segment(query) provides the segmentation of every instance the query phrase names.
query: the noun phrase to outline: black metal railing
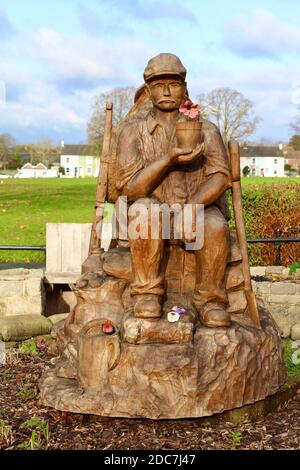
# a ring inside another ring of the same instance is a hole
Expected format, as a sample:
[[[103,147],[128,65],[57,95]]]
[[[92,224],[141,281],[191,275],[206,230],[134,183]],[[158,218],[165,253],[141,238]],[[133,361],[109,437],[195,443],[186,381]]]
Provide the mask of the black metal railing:
[[[281,255],[282,243],[300,243],[300,237],[285,237],[275,236],[277,237],[265,238],[247,238],[247,242],[250,244],[255,243],[275,243],[275,265],[281,265]],[[33,246],[27,245],[26,246],[0,245],[0,250],[17,251],[43,251],[46,255],[46,245],[37,246]],[[293,233],[300,233],[300,227],[295,229],[288,230]],[[285,232],[276,229],[275,234],[280,235]]]
[[[0,245],[0,250],[17,251],[42,251],[46,253],[46,245],[36,246],[27,246],[29,245],[23,246],[16,246],[10,245],[6,246],[4,245]]]
[[[247,238],[247,242],[250,243],[274,243],[275,245],[275,265],[280,266],[281,264],[281,257],[282,243],[300,243],[300,237],[290,237],[284,238],[278,237],[275,237],[271,238]]]

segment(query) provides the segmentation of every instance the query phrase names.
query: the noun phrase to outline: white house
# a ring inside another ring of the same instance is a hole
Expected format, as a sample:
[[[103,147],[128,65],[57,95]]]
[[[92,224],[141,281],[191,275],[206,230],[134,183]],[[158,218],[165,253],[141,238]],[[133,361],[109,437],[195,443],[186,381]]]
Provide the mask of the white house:
[[[281,146],[249,146],[241,148],[241,160],[240,164],[241,168],[241,173],[243,176],[243,171],[247,166],[250,171],[249,176],[273,177],[280,176],[285,176],[284,167],[285,163],[285,159]]]
[[[18,169],[17,173],[14,178],[56,178],[59,176],[57,168],[53,168],[49,169],[42,163],[36,164],[38,165],[33,165],[28,162],[20,169]]]
[[[66,144],[66,146],[62,140],[61,151],[60,164],[65,170],[65,176],[70,178],[87,177],[97,177],[99,172],[100,158],[93,155],[94,152],[92,147],[88,145],[72,145]]]

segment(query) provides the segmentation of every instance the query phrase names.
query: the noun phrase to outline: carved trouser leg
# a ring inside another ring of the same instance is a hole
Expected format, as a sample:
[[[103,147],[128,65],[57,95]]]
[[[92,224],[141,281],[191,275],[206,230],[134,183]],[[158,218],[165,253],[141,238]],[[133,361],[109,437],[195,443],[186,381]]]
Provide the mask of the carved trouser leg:
[[[196,285],[194,293],[194,304],[199,312],[208,302],[212,302],[226,306],[228,302],[227,296],[225,290],[225,273],[229,250],[229,229],[226,221],[217,207],[213,206],[204,210],[204,244],[201,250],[195,251],[196,263]]]
[[[153,294],[159,296],[164,295],[164,278],[162,270],[162,265],[164,242],[161,237],[161,229],[157,230],[158,239],[152,239],[151,234],[150,211],[151,204],[159,203],[155,200],[150,198],[140,198],[131,207],[131,214],[136,211],[136,216],[129,217],[129,226],[128,237],[130,244],[132,258],[133,274],[133,282],[131,286],[131,295],[136,296],[136,295]],[[135,223],[138,218],[141,226],[139,232],[136,230]],[[148,229],[147,238],[140,238],[146,235],[145,228],[148,223]],[[144,208],[142,213],[138,211],[141,206]]]

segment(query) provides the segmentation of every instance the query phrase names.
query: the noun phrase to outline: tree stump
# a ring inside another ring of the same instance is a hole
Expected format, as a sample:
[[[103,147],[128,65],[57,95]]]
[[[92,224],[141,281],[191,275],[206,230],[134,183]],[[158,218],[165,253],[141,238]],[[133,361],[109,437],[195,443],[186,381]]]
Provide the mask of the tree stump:
[[[255,402],[275,393],[285,380],[284,364],[280,337],[276,326],[268,311],[260,307],[262,329],[258,329],[251,325],[246,315],[233,315],[231,328],[206,328],[192,318],[181,319],[175,324],[169,324],[170,329],[165,335],[164,342],[159,343],[159,327],[168,328],[165,318],[153,321],[153,329],[148,319],[145,325],[141,325],[141,320],[132,318],[128,312],[122,327],[115,332],[105,344],[118,344],[119,358],[112,368],[110,354],[115,354],[108,346],[101,361],[101,371],[92,369],[93,360],[90,365],[84,364],[90,374],[99,377],[98,387],[89,387],[77,378],[66,378],[58,377],[55,369],[47,371],[40,381],[41,399],[43,404],[65,411],[115,417],[163,419],[176,419],[208,416]],[[133,336],[132,328],[139,332]],[[176,340],[171,342],[172,334]],[[129,322],[131,330],[127,331]],[[125,341],[130,337],[132,342]],[[82,365],[77,363],[78,370]],[[169,334],[169,341],[165,342]]]

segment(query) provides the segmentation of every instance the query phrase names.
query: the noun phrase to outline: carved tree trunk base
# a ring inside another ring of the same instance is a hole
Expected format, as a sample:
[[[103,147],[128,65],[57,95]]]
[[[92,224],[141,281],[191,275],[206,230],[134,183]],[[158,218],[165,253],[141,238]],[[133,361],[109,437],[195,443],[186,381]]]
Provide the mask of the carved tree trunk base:
[[[47,371],[40,381],[41,399],[43,404],[65,411],[115,417],[163,419],[176,419],[208,416],[255,402],[275,393],[285,380],[284,364],[280,337],[276,326],[269,313],[261,307],[262,330],[254,328],[243,315],[235,315],[231,328],[206,328],[197,323],[193,341],[179,344],[131,344],[119,338],[119,333],[109,339],[108,348],[114,347],[114,341],[120,341],[119,362],[105,368],[105,357],[100,364],[99,376],[88,385],[79,374],[80,379],[67,379],[57,377],[55,369]]]

